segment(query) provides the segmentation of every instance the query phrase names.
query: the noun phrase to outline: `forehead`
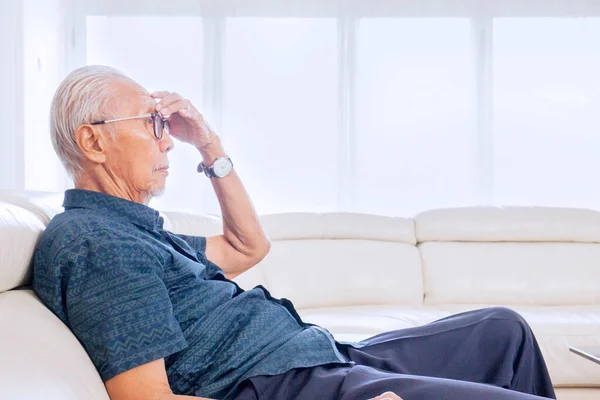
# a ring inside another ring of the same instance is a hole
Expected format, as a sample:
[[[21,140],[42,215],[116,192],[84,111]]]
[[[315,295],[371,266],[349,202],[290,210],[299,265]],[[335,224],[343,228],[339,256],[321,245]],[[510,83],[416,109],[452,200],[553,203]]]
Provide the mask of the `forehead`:
[[[147,94],[143,95],[141,95],[140,99],[141,103],[140,104],[140,108],[137,110],[139,114],[150,113],[151,113],[155,112],[156,100]]]
[[[115,85],[115,90],[118,101],[119,109],[119,113],[128,116],[133,116],[141,114],[153,112],[156,104],[156,102],[148,93],[145,89],[138,85],[132,86],[131,84],[120,82]]]

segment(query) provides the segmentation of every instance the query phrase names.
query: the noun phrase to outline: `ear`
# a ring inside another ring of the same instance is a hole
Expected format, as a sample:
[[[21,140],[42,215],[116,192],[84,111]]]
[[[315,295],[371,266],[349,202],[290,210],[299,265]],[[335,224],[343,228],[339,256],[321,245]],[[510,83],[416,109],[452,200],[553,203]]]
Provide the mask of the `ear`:
[[[75,141],[83,156],[92,162],[100,164],[106,162],[106,153],[105,155],[106,144],[104,141],[104,135],[101,134],[100,130],[90,125],[80,125],[75,133]]]

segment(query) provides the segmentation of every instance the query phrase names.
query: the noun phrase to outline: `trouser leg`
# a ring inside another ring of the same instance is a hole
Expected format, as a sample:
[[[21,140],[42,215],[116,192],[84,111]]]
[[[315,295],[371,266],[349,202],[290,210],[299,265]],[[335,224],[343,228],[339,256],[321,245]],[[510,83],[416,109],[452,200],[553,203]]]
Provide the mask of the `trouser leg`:
[[[545,363],[536,340],[529,326],[519,314],[506,308],[489,308],[455,315],[423,326],[385,333],[366,340],[368,345],[358,349],[347,345],[341,345],[340,349],[348,358],[356,363],[395,373],[435,377],[489,384],[504,388],[545,397],[556,398]]]

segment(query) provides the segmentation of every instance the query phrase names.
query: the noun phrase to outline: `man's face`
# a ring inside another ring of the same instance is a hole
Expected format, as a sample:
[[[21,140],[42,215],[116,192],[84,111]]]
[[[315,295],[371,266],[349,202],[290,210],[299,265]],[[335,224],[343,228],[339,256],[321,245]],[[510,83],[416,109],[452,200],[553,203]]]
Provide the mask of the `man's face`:
[[[161,193],[165,187],[169,164],[167,154],[172,149],[174,144],[169,134],[165,132],[160,140],[154,136],[152,117],[115,122],[112,128],[116,130],[116,134],[114,138],[107,137],[105,153],[107,158],[104,165],[112,179],[129,192],[147,200]],[[115,115],[119,118],[136,116],[155,112],[156,101],[144,91],[136,90],[123,83],[116,83],[115,88],[118,92],[117,109]]]

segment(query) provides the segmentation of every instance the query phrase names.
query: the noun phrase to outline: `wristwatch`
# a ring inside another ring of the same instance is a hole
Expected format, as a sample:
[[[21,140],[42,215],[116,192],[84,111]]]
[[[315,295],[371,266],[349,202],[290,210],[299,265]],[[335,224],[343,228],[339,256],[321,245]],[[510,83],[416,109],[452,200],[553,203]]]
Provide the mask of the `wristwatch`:
[[[216,177],[219,178],[223,178],[227,176],[231,172],[233,168],[233,163],[229,157],[221,157],[216,159],[212,166],[208,167],[202,162],[198,164],[197,171],[200,173],[204,172],[208,178],[212,178]]]

